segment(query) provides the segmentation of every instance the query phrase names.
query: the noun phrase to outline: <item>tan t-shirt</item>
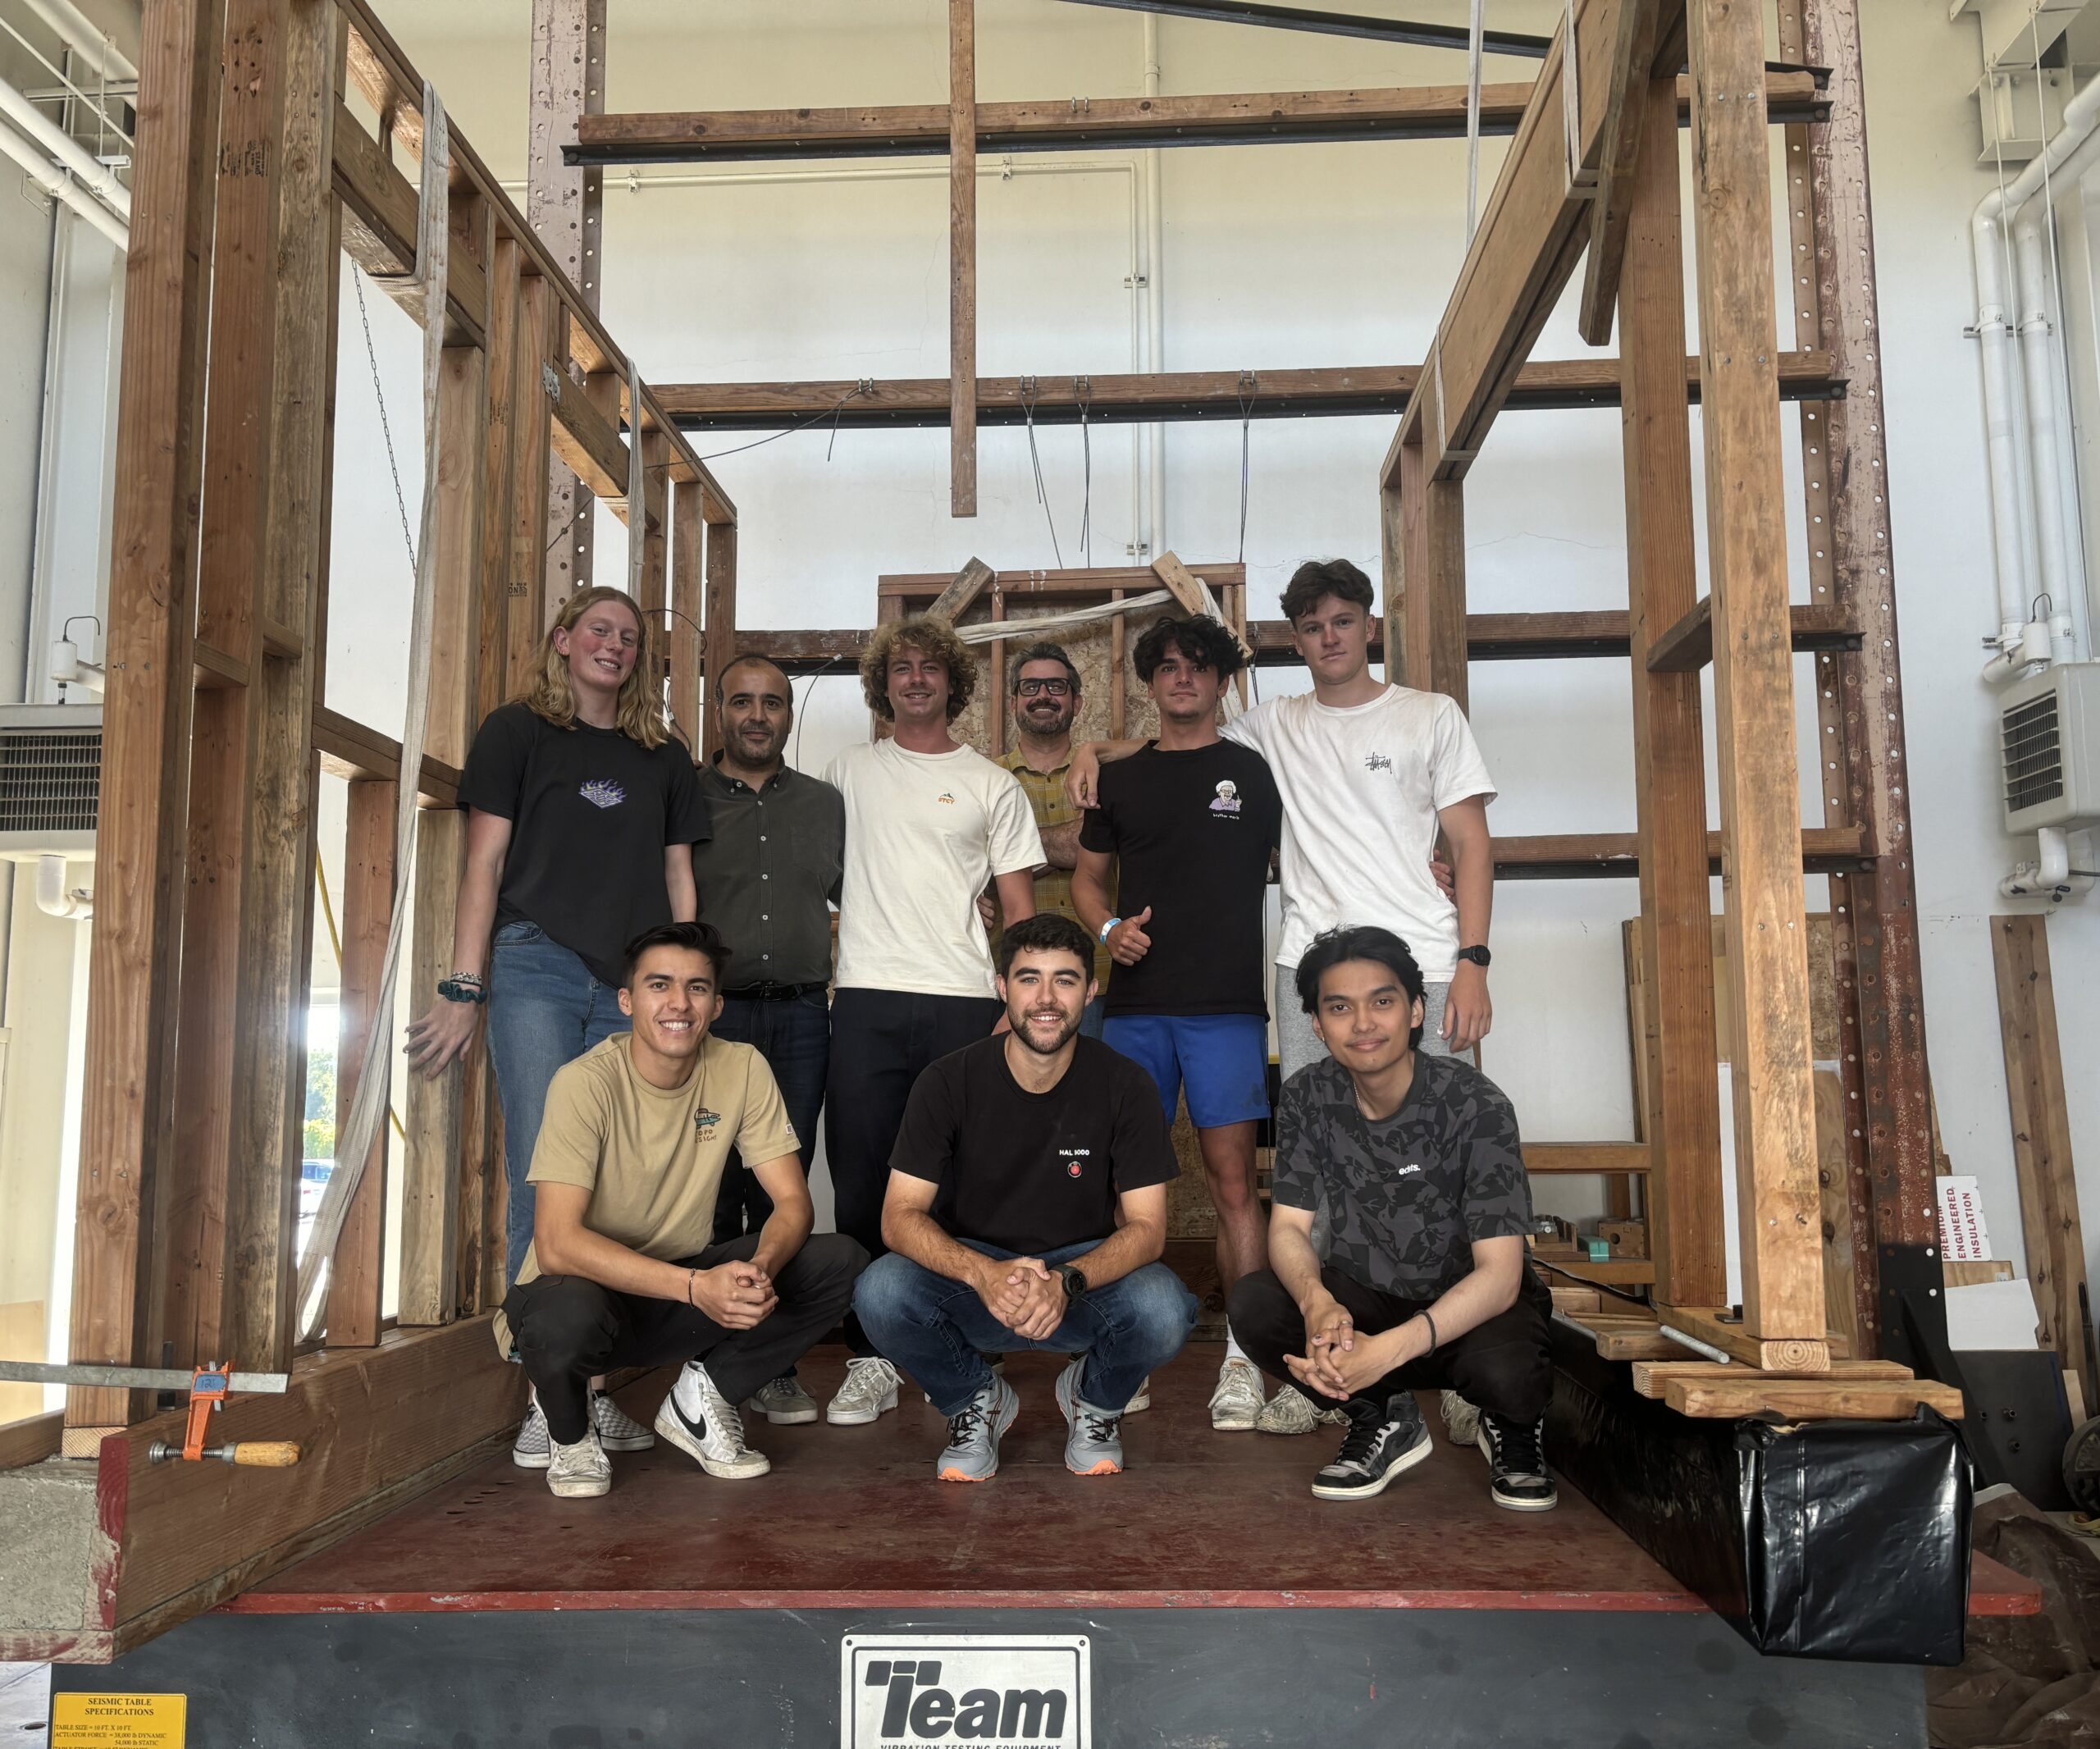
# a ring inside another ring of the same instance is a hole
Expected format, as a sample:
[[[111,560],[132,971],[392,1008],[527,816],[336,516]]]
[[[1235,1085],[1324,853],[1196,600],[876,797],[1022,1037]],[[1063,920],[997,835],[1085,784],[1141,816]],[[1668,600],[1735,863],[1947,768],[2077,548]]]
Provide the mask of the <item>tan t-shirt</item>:
[[[712,1242],[714,1206],[728,1153],[733,1145],[753,1165],[794,1153],[799,1146],[769,1066],[751,1045],[708,1037],[688,1080],[677,1089],[659,1089],[640,1076],[631,1065],[629,1034],[620,1034],[559,1069],[550,1086],[527,1180],[578,1186],[592,1193],[583,1218],[588,1229],[653,1259],[671,1262],[699,1254]],[[529,1247],[517,1279],[520,1285],[540,1276],[536,1247]],[[495,1322],[498,1345],[507,1356],[512,1347],[508,1324],[500,1313]]]

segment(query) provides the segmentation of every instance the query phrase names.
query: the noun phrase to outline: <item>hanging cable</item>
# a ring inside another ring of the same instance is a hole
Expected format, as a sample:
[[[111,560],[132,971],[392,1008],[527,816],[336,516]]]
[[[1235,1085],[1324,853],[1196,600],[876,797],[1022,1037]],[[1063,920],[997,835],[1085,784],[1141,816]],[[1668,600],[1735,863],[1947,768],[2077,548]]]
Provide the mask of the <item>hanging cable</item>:
[[[815,682],[840,662],[847,659],[840,654],[828,659],[823,664],[807,677],[809,684],[805,691],[801,706],[796,709],[796,727],[794,751],[792,763],[796,769],[800,770],[800,744],[804,723],[804,715],[814,692]],[[790,681],[791,701],[793,688]]]
[[[396,496],[404,538],[412,578],[416,569],[417,555],[386,409],[386,403],[363,290],[365,275],[363,270],[353,263],[353,278],[382,432]]]
[[[834,420],[833,442],[837,433],[837,418],[845,404],[857,397],[870,391],[871,385],[865,381],[858,383],[831,407],[806,416],[790,427],[752,442],[696,458],[699,462],[705,463],[749,451],[796,434],[827,418]]]
[[[1037,395],[1037,379],[1030,375],[1020,379],[1020,390],[1025,413],[1027,437],[1037,498],[1044,509],[1057,565],[1062,569],[1061,554],[1056,534],[1054,518],[1048,504],[1037,442],[1034,413]]]

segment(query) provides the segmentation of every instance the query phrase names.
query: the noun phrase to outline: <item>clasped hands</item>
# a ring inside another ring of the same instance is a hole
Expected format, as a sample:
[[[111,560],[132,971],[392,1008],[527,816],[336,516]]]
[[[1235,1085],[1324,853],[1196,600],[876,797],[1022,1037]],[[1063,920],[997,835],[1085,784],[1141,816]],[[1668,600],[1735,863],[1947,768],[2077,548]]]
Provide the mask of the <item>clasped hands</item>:
[[[1068,1305],[1063,1278],[1036,1258],[1020,1258],[1007,1260],[986,1258],[975,1285],[981,1300],[998,1322],[1027,1340],[1039,1340],[1052,1335],[1062,1321]]]
[[[734,1330],[751,1329],[764,1321],[778,1305],[777,1294],[769,1273],[754,1262],[733,1260],[712,1267],[690,1272],[687,1286],[688,1301],[723,1328]]]
[[[1330,1296],[1324,1295],[1305,1311],[1306,1353],[1285,1355],[1285,1363],[1295,1379],[1308,1390],[1335,1400],[1346,1400],[1412,1357],[1407,1324],[1374,1335],[1357,1332],[1351,1315]]]

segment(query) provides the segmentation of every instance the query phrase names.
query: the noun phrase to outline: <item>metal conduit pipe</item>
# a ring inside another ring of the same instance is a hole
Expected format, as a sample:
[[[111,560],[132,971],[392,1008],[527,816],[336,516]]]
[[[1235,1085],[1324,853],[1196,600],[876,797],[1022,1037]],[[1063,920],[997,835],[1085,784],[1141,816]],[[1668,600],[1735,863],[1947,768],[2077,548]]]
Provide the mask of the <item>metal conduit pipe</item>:
[[[130,195],[113,171],[98,161],[11,83],[0,80],[0,111],[67,170],[128,224],[130,214]]]
[[[68,46],[85,58],[90,68],[110,82],[134,81],[138,78],[138,68],[116,48],[112,39],[98,27],[72,0],[24,0],[29,9],[54,30]]]
[[[64,171],[56,167],[38,145],[25,138],[11,127],[0,123],[0,150],[13,159],[43,191],[63,203],[101,231],[121,253],[128,252],[129,225],[104,206]]]

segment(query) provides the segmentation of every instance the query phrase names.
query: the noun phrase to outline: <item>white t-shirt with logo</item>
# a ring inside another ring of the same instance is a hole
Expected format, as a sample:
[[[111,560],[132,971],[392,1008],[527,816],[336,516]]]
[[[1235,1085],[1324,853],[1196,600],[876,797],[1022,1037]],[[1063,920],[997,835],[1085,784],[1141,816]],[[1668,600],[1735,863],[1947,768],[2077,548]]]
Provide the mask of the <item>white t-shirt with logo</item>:
[[[1223,735],[1264,756],[1283,798],[1285,820],[1281,860],[1282,923],[1276,964],[1294,967],[1317,934],[1342,925],[1372,924],[1390,929],[1408,944],[1427,981],[1447,982],[1454,973],[1459,943],[1456,906],[1438,889],[1428,866],[1439,830],[1437,811],[1477,795],[1492,801],[1495,788],[1461,707],[1449,696],[1394,685],[1363,706],[1334,708],[1307,693],[1263,702],[1224,726]]]
[[[832,760],[822,776],[843,795],[846,810],[845,861],[841,891],[837,986],[974,998],[994,995],[993,962],[975,900],[995,876],[1036,868],[1045,861],[1040,837],[1028,799],[1016,778],[967,746],[940,756],[910,752],[887,739],[847,747]]]

